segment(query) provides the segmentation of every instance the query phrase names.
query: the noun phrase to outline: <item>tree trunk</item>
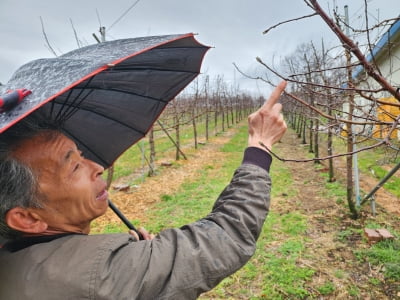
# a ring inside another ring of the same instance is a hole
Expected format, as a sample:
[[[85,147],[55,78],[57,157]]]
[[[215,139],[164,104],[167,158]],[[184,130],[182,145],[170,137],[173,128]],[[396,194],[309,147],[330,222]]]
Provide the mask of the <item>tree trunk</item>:
[[[180,128],[179,121],[177,117],[175,117],[175,127],[174,125],[175,130],[175,134],[176,152],[176,160],[179,160],[180,158]]]
[[[192,113],[192,121],[193,129],[194,139],[194,143],[195,149],[198,149],[197,131],[196,120],[195,112],[195,108],[193,106]]]
[[[303,145],[307,144],[306,137],[306,126],[307,120],[306,116],[303,117],[302,132],[302,143]]]
[[[218,132],[218,127],[217,129],[218,123],[218,105],[217,100],[214,99],[215,103],[214,119],[214,131],[216,136]]]
[[[347,200],[352,219],[358,219],[358,213],[353,198],[354,194],[353,187],[354,183],[353,176],[353,155],[347,155],[346,160],[347,186],[346,191],[347,189]],[[353,132],[351,122],[347,126],[347,152],[352,153],[354,149],[353,144]],[[353,92],[350,92],[349,97],[349,105],[348,120],[352,121],[354,110],[354,96]],[[351,62],[350,55],[349,51],[347,49],[346,54],[348,65],[347,71],[348,75],[349,86],[352,86],[352,69],[350,66]]]
[[[221,127],[223,133],[225,130],[225,108],[223,107],[221,99],[219,99],[220,103],[219,105],[221,112],[221,118],[222,116],[221,123]]]
[[[209,108],[208,99],[207,97],[206,104],[206,114],[205,119],[206,117],[205,126],[205,130],[206,140],[208,143],[209,137]]]
[[[310,123],[309,140],[310,141],[309,146],[309,152],[312,153],[314,152],[313,145],[314,126],[313,116],[311,116]]]
[[[333,153],[333,138],[332,129],[333,131],[332,124],[332,120],[329,119],[328,126],[327,146],[327,155],[332,157]],[[333,182],[336,180],[334,174],[333,157],[328,160],[329,172],[328,182]],[[328,113],[331,117],[332,115],[332,106],[333,104],[332,97],[328,91],[328,102],[329,100],[328,107]]]
[[[314,156],[315,158],[319,158],[319,120],[317,117],[315,124],[314,142]],[[319,160],[315,160],[314,163],[316,164],[320,164],[320,162]]]

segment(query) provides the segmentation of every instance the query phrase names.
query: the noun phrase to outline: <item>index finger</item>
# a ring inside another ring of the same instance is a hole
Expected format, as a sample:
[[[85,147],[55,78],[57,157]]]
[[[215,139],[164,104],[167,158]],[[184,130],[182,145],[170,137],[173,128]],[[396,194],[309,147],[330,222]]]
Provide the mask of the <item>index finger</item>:
[[[266,109],[268,110],[272,108],[278,101],[287,84],[287,82],[285,81],[281,81],[275,88],[271,94],[269,98],[261,108],[262,109]]]

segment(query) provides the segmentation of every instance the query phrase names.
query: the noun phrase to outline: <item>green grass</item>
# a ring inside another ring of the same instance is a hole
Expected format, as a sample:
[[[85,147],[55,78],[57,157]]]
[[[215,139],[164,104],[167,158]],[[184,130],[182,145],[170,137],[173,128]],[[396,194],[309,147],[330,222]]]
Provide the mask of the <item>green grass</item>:
[[[348,294],[353,297],[357,297],[356,300],[360,294],[360,291],[358,287],[353,285],[350,285],[347,289]]]
[[[377,243],[367,249],[358,251],[357,252],[358,257],[376,266],[381,266],[383,269],[383,274],[387,280],[400,280],[400,242],[397,234],[397,239],[393,240],[385,240]]]
[[[305,246],[304,234],[307,227],[306,217],[296,212],[280,215],[271,212],[267,219],[257,246],[257,250],[252,260],[257,261],[259,268],[259,272],[262,276],[261,293],[253,299],[262,299],[268,296],[268,299],[286,299],[290,298],[297,299],[302,299],[310,295],[306,288],[306,284],[312,277],[315,271],[308,267],[302,267],[297,264],[298,260],[304,256]],[[279,246],[273,241],[279,241]]]
[[[357,156],[358,166],[360,172],[376,178],[377,180],[381,180],[389,171],[393,167],[400,162],[400,157],[396,151],[382,146],[371,150],[359,152]],[[395,174],[384,184],[384,188],[395,196],[400,197],[400,178]],[[334,144],[333,148],[335,153],[345,153],[346,151],[345,141],[334,136]],[[367,141],[362,144],[357,146],[358,150],[363,147],[372,145],[372,141]],[[326,135],[321,135],[321,145],[326,143]],[[382,165],[386,165],[386,170]],[[367,193],[370,191],[365,191],[363,192]]]
[[[358,164],[360,171],[370,176],[375,177],[378,181],[385,177],[388,173],[390,169],[386,169],[381,165],[385,164],[392,167],[400,162],[400,158],[392,159],[387,158],[388,155],[395,156],[394,150],[389,150],[385,151],[382,147],[366,152],[358,154]],[[384,188],[396,196],[400,198],[400,189],[398,188],[400,185],[400,178],[396,176],[392,176],[384,185]]]
[[[286,187],[293,185],[293,179],[291,175],[290,170],[286,167],[284,162],[277,160],[273,160],[271,168],[271,173],[272,185],[271,196],[273,197],[281,195],[284,195],[289,198],[297,195],[298,191],[291,189],[286,189]]]
[[[345,271],[339,269],[334,271],[334,276],[339,279],[341,279],[345,278]]]
[[[344,230],[338,232],[337,237],[338,241],[345,243],[346,242],[350,239],[351,239],[352,236],[357,235],[361,235],[363,230],[351,227]]]
[[[320,295],[328,295],[334,292],[335,291],[335,287],[333,283],[331,282],[327,282],[325,283],[316,289],[322,294]]]
[[[306,218],[301,214],[297,212],[289,212],[289,213],[282,215],[280,219],[281,225],[281,231],[286,234],[290,236],[296,236],[301,234],[304,233],[307,228]]]
[[[338,204],[343,203],[345,202],[347,193],[346,189],[340,182],[336,181],[334,182],[326,182],[325,185],[324,196],[331,199],[336,199],[336,203]],[[324,175],[329,176],[326,174],[322,174]]]

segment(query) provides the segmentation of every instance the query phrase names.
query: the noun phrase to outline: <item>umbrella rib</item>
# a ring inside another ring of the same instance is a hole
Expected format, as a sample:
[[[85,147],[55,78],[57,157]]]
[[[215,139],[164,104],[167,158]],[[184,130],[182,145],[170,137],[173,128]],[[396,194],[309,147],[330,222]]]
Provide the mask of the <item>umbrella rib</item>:
[[[68,108],[70,108],[66,110],[62,116],[62,119],[67,120],[65,119],[69,119],[78,109],[80,109],[79,105],[93,92],[93,90],[89,90],[87,94],[83,97],[82,98],[79,102],[75,100],[79,97],[79,95],[74,99],[72,103],[68,105]],[[79,94],[81,95],[83,92],[83,91]]]
[[[104,114],[88,109],[87,109],[84,107],[75,107],[74,113],[79,110],[84,111],[90,112],[91,114],[95,114],[99,116],[101,116],[116,123],[120,124],[140,134],[145,135],[145,132],[139,130],[133,127],[128,125],[125,123],[121,122],[117,119],[109,117],[108,115]],[[72,116],[71,114],[69,117]]]
[[[143,136],[145,136],[145,133],[123,123],[116,119],[108,117],[108,116],[82,108],[79,109],[82,110],[89,111],[91,112],[104,117],[116,123],[118,123],[142,135]],[[87,149],[91,149],[88,145],[81,140],[75,135],[73,134],[64,127],[62,127],[62,131],[72,139]],[[91,154],[98,158],[98,162],[99,160],[101,162],[103,166],[109,166],[109,162],[106,161],[96,153],[90,150]]]
[[[58,111],[57,115],[55,116],[54,120],[59,120],[63,119],[61,118],[63,114],[63,110],[71,96],[73,91],[73,89],[70,89],[68,92],[68,93],[65,100],[61,103],[60,101],[61,107]],[[52,115],[55,106],[56,100],[54,100],[53,102],[52,100],[52,105],[50,113]]]
[[[90,149],[90,147],[89,147],[79,139],[73,134],[71,134],[71,132],[67,130],[63,127],[62,126],[62,131],[73,140],[78,143],[82,145],[87,149]],[[90,151],[92,155],[93,155],[98,158],[99,161],[101,161],[103,166],[108,166],[108,162],[107,162],[96,153],[92,151]]]
[[[75,96],[71,103],[67,106],[67,103],[71,95],[71,93],[68,94],[67,98],[63,101],[61,105],[62,105],[56,117],[56,119],[62,120],[66,120],[68,118],[74,113],[77,108],[78,107],[74,105],[77,101],[78,105],[88,97],[92,91],[93,90],[89,90],[89,91],[82,99],[78,101],[79,97],[81,96],[92,80],[95,76],[92,76],[86,81],[84,86],[82,90]],[[68,106],[67,107],[64,112],[63,108],[65,107]],[[72,91],[73,89],[69,90]]]
[[[53,101],[51,102],[50,115],[53,115],[54,107],[55,109],[55,101]],[[71,89],[70,89],[67,94],[65,102],[68,101],[71,95],[73,90]],[[54,119],[54,120],[58,120],[58,118],[64,106],[62,106]]]
[[[127,94],[142,97],[151,100],[164,103],[168,103],[169,101],[149,96],[143,95],[133,92],[123,90],[112,88],[111,88],[92,87],[91,86],[91,90],[101,90],[117,92]],[[81,87],[77,87],[73,89],[85,89],[85,87],[79,88]]]
[[[130,64],[126,63],[123,65],[118,65],[113,67],[106,71],[118,71],[122,72],[141,71],[145,70],[148,71],[167,72],[180,73],[196,75],[199,73],[195,71],[188,71],[173,69],[168,69],[145,67],[140,68],[138,67],[130,67]]]

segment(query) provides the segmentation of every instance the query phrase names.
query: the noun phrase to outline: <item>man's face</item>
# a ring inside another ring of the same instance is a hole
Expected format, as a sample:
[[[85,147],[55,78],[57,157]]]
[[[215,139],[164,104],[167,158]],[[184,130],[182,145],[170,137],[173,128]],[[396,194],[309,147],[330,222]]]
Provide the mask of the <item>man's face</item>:
[[[90,229],[90,222],[97,217],[105,213],[108,206],[107,200],[108,196],[104,180],[100,176],[104,170],[102,166],[84,158],[74,142],[70,139],[60,133],[55,138],[49,139],[42,135],[37,136],[22,143],[14,152],[14,156],[31,167],[38,177],[40,192],[44,197],[43,208],[34,210],[48,225],[48,232],[66,231],[69,232],[79,232],[88,233]]]

